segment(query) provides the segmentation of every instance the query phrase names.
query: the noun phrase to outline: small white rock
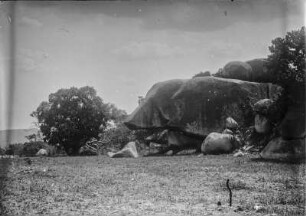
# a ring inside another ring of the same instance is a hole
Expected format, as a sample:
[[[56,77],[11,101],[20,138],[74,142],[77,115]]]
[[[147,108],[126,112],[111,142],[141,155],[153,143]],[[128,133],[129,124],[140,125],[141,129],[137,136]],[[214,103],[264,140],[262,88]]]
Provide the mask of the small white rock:
[[[255,211],[258,212],[262,212],[264,209],[264,207],[259,205],[255,205],[254,208]]]
[[[244,153],[241,151],[239,151],[232,156],[236,157],[240,157],[244,156]]]

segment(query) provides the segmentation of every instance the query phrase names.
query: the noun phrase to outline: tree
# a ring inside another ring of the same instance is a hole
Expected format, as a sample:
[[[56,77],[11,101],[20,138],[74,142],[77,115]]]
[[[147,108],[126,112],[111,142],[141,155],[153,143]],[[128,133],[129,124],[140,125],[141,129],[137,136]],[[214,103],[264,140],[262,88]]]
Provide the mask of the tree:
[[[30,142],[36,142],[37,140],[37,135],[34,133],[26,136],[25,136],[29,141]]]
[[[49,95],[49,101],[43,101],[31,115],[33,117],[37,118],[39,126],[45,140],[50,144],[55,145],[59,143],[65,150],[68,155],[76,155],[83,142],[93,137],[97,139],[101,128],[104,128],[108,119],[105,114],[106,110],[101,98],[97,95],[94,88],[86,86],[79,88],[73,87],[69,89],[61,89],[56,92]]]
[[[279,37],[273,40],[272,39],[272,44],[269,48],[271,53],[268,57],[268,68],[276,79],[276,83],[286,87],[287,85],[302,84],[302,86],[305,82],[305,31],[305,27],[303,27],[299,30],[288,32],[284,38]]]
[[[109,120],[112,120],[116,124],[122,123],[123,121],[127,116],[127,114],[125,110],[119,109],[113,104],[112,103],[108,103],[103,105],[105,113]]]

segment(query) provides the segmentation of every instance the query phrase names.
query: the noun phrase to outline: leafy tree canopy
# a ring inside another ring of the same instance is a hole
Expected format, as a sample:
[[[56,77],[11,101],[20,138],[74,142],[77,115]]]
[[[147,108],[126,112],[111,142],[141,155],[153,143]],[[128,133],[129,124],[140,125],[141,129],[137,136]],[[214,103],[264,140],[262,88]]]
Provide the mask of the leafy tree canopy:
[[[30,116],[37,118],[40,129],[44,136],[44,139],[50,144],[56,144],[58,143],[63,146],[68,154],[76,154],[81,146],[82,142],[80,141],[85,141],[92,137],[97,138],[101,128],[104,128],[109,117],[108,114],[108,106],[105,105],[100,97],[98,97],[94,88],[86,86],[79,88],[73,87],[69,89],[61,89],[56,92],[49,95],[49,100],[41,103],[36,110]]]
[[[113,120],[116,124],[120,123],[124,122],[123,121],[127,116],[127,114],[125,110],[119,109],[113,104],[112,103],[108,103],[103,105],[105,114],[109,120]]]
[[[284,38],[279,37],[273,40],[272,39],[272,44],[269,48],[271,53],[268,57],[268,67],[271,72],[276,79],[276,82],[284,86],[288,85],[297,84],[301,84],[305,83],[305,26],[300,29],[295,31],[288,32]]]

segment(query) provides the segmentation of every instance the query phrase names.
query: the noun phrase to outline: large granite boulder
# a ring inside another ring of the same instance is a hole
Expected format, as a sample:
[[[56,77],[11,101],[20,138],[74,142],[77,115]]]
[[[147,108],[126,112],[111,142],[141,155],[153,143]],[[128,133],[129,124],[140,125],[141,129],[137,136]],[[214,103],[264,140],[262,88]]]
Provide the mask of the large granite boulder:
[[[171,129],[168,133],[168,145],[170,148],[170,149],[174,151],[174,155],[182,150],[190,148],[195,149],[199,152],[200,152],[202,141],[203,143],[204,138],[199,136],[192,136],[188,134],[184,134],[183,132],[175,131],[171,131]]]
[[[232,61],[228,63],[221,69],[215,74],[215,76],[224,78],[237,79],[246,81],[264,83],[271,82],[273,81],[273,77],[269,71],[267,67],[267,60],[265,59],[255,59],[244,62],[242,61]]]
[[[180,115],[176,112],[179,112],[179,108],[176,108],[175,101],[172,97],[174,93],[178,91],[178,90],[186,80],[175,79],[155,84],[149,91],[143,101],[136,109],[131,115],[129,115],[125,121],[125,125],[131,129],[143,129],[166,128],[171,118],[175,118],[176,115]]]
[[[250,65],[252,69],[251,77],[250,77],[249,81],[256,82],[271,82],[273,81],[273,77],[271,73],[269,71],[267,67],[267,59],[261,58],[257,59],[255,59],[247,61],[245,62]]]
[[[228,79],[213,77],[198,77],[198,78],[186,80],[172,80],[155,84],[149,91],[146,96],[143,103],[126,119],[125,124],[131,129],[169,129],[186,133],[190,135],[198,135],[204,137],[213,132],[222,132],[225,128],[226,118],[231,117],[242,127],[246,127],[254,124],[253,104],[259,100],[265,98],[278,99],[274,97],[281,88],[279,86],[266,83],[255,83],[232,79]]]
[[[201,150],[203,154],[219,154],[230,153],[234,151],[236,149],[240,147],[238,140],[236,140],[235,136],[228,134],[214,133],[210,133],[206,138],[203,143],[201,147]]]
[[[247,81],[251,81],[252,71],[252,67],[247,63],[240,61],[232,61],[228,63],[225,66],[217,72],[216,75],[218,77],[226,78],[243,80]]]
[[[157,152],[150,153],[145,156],[147,156],[162,155],[171,152],[171,155],[174,155],[184,150],[191,149],[195,150],[198,152],[202,151],[201,150],[201,145],[204,139],[204,137],[202,136],[194,135],[187,133],[181,131],[167,130],[167,132],[163,134],[167,137],[167,142],[158,142],[158,140],[155,140],[160,144],[159,149]]]

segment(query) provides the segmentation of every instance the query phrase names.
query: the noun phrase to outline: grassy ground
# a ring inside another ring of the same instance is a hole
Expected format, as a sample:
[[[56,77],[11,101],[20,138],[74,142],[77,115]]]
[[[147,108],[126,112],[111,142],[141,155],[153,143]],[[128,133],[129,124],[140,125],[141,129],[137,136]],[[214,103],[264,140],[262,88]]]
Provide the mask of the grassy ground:
[[[305,164],[289,164],[257,161],[247,157],[241,158],[235,158],[230,155],[196,157],[198,156],[187,156],[130,158],[112,159],[104,156],[82,157],[32,158],[31,166],[22,158],[13,159],[6,177],[4,178],[5,189],[2,193],[3,203],[7,215],[123,215],[275,215],[305,215],[305,206],[304,185],[306,181],[304,173]],[[228,206],[229,195],[225,182],[229,179],[233,194],[233,207]],[[257,206],[258,212],[253,207]],[[216,205],[220,202],[221,206]]]

